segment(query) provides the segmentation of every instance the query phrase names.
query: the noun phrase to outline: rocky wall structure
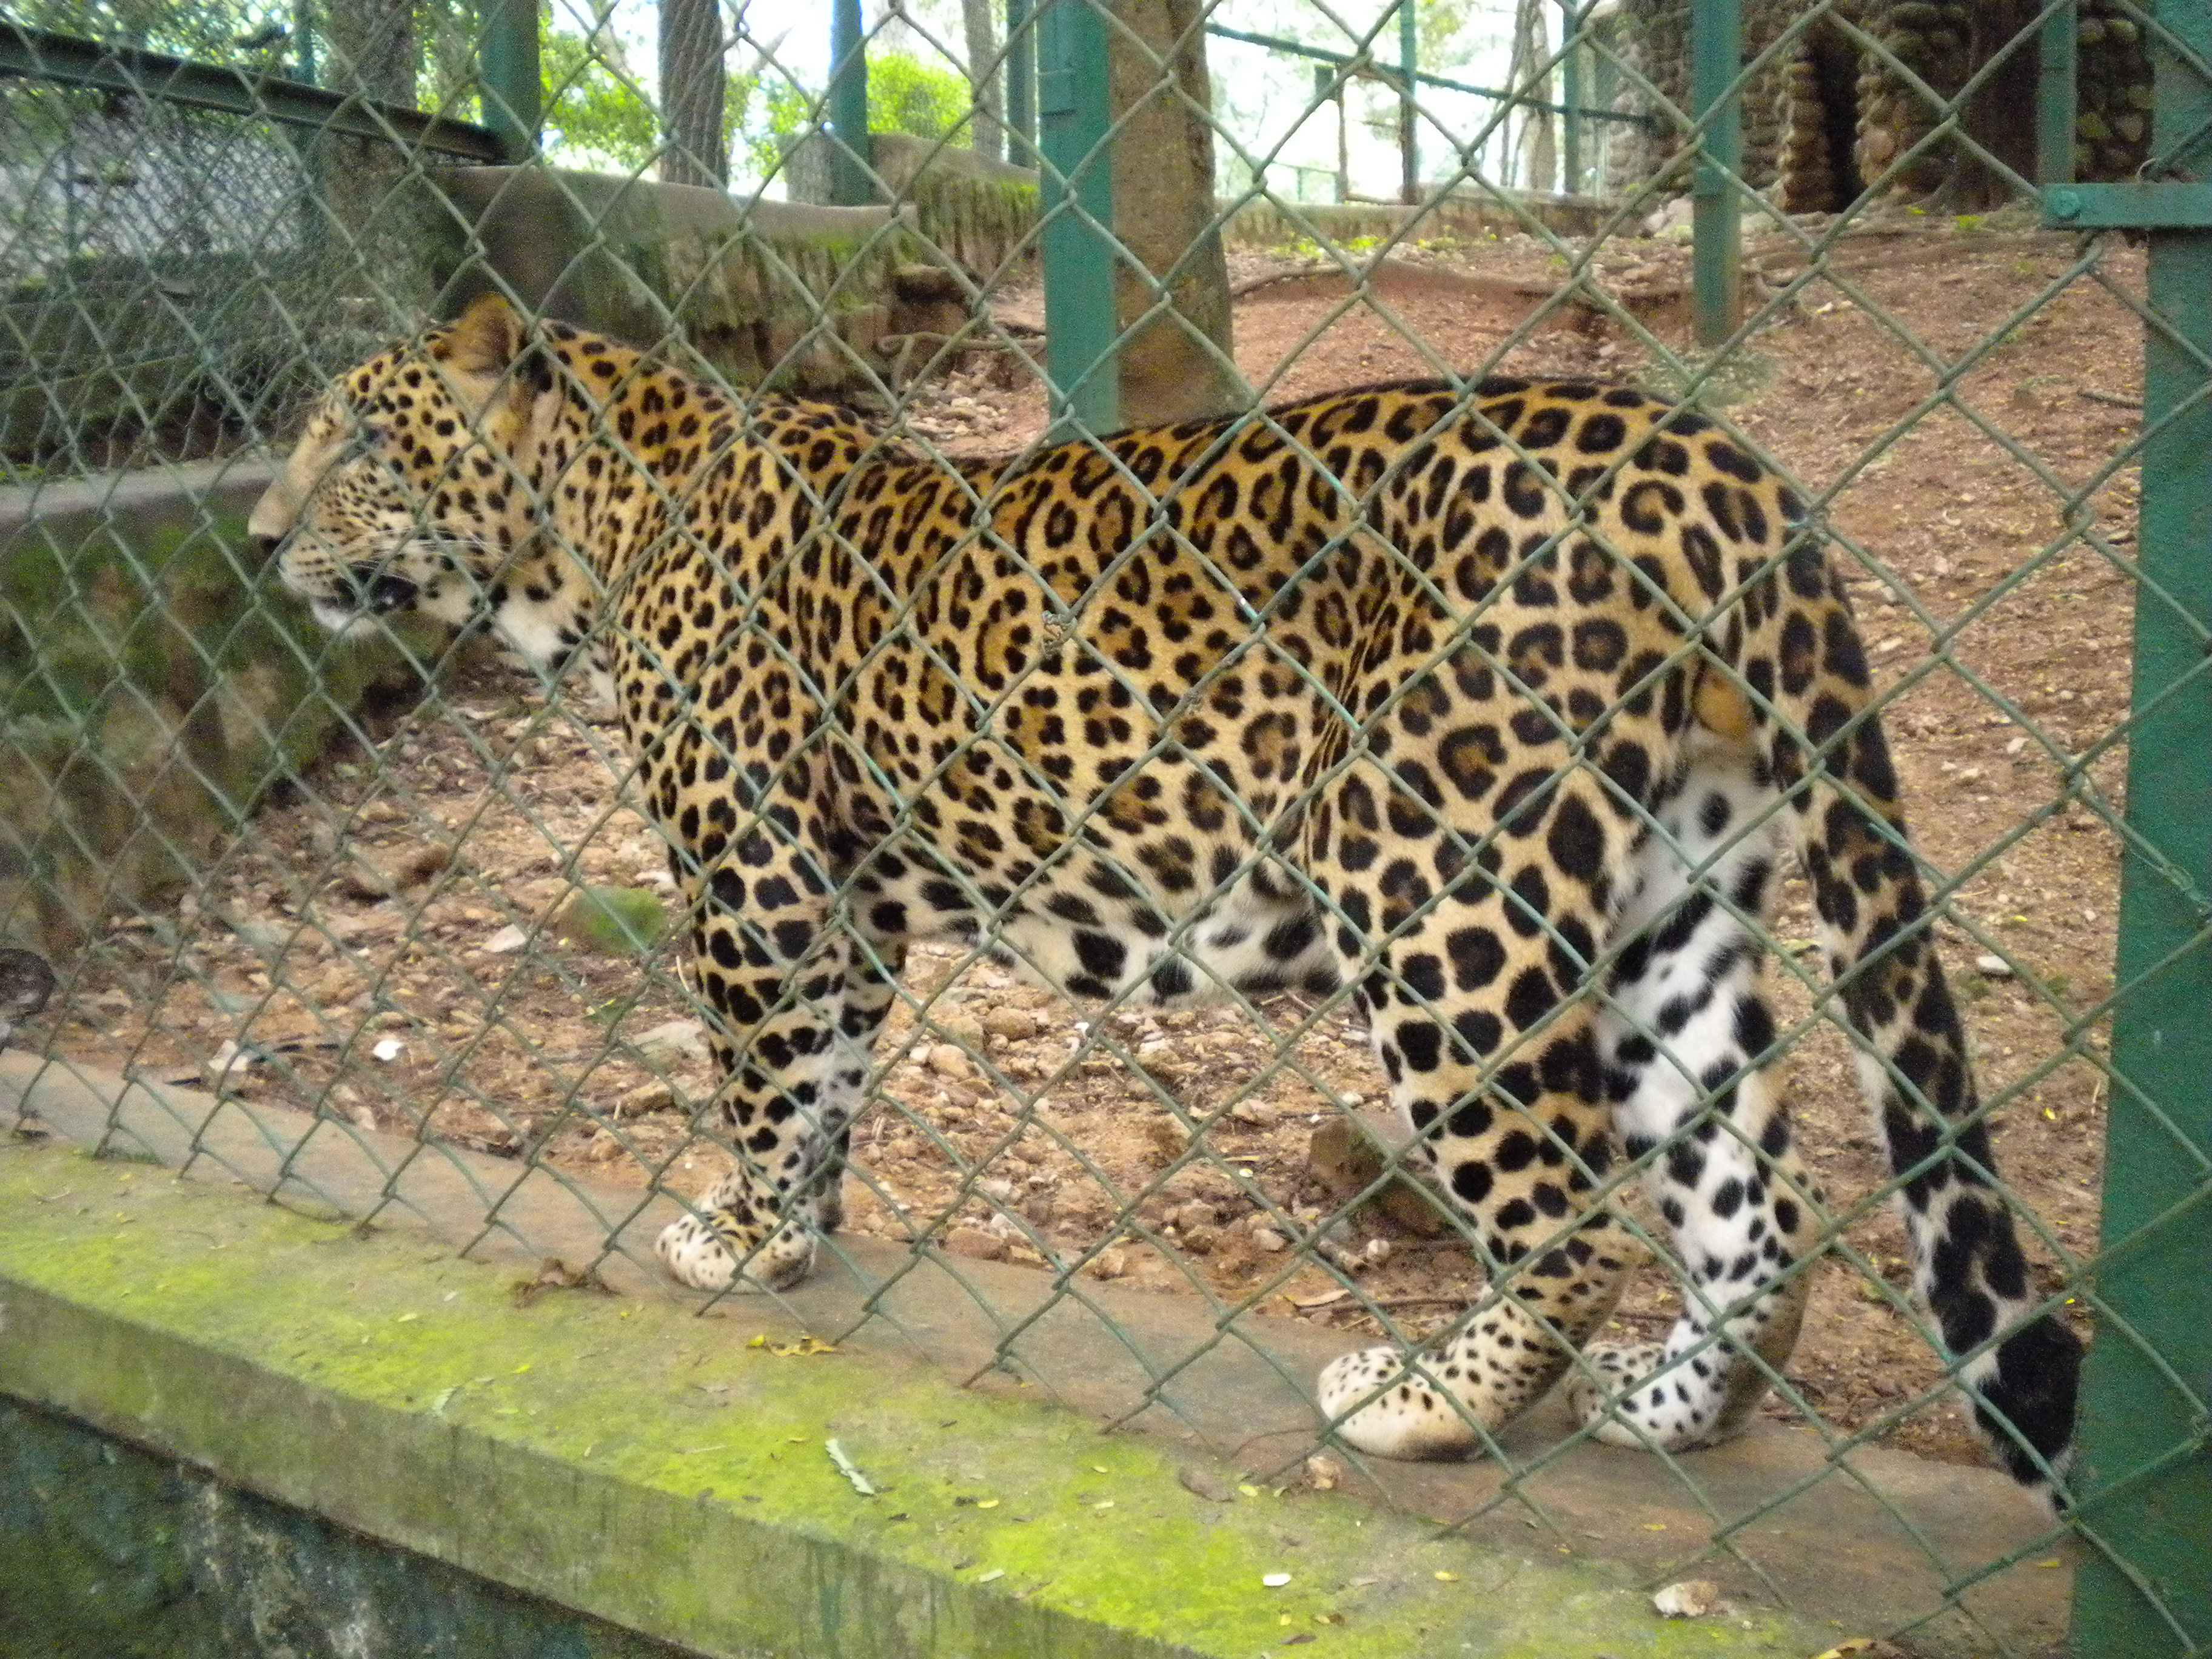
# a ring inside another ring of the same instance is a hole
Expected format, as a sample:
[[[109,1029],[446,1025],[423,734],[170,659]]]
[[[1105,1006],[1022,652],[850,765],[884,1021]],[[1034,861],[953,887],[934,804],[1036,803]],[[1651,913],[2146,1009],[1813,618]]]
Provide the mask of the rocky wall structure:
[[[1882,196],[1966,211],[1994,204],[2011,193],[2001,175],[1962,146],[1932,137],[1940,116],[1914,80],[1946,99],[1958,94],[2040,14],[2033,0],[1746,0],[1744,27],[1746,56],[1771,55],[1746,91],[1744,178],[1791,212],[1838,211],[1871,185]],[[1686,111],[1689,100],[1691,0],[1626,0],[1610,23],[1616,48],[1634,73],[1623,76],[1616,107],[1658,118],[1659,125],[1614,146],[1612,187],[1621,191],[1656,183],[1668,196],[1686,190],[1680,128],[1668,108]],[[2080,26],[2075,176],[2115,179],[2131,176],[2146,155],[2152,78],[2139,27],[2118,0],[2083,0]],[[2011,53],[1964,106],[1964,127],[1977,144],[2022,178],[2033,176],[2035,57],[2032,44]]]

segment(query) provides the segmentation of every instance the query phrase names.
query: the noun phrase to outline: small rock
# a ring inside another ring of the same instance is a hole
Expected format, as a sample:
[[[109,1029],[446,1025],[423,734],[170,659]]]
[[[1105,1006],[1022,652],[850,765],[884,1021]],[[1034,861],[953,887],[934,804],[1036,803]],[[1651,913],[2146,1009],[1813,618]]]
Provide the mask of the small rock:
[[[405,1052],[405,1044],[400,1039],[387,1036],[378,1041],[371,1049],[372,1057],[380,1062],[389,1063],[396,1060]]]
[[[656,1080],[625,1091],[616,1102],[615,1112],[617,1116],[634,1116],[653,1112],[674,1109],[677,1103],[674,1089],[668,1082]]]
[[[970,1074],[970,1062],[967,1053],[957,1044],[948,1042],[932,1045],[927,1054],[926,1064],[931,1071],[948,1079],[964,1079]]]
[[[1226,1503],[1234,1501],[1236,1495],[1233,1485],[1200,1466],[1184,1466],[1177,1471],[1177,1480],[1186,1490],[1210,1502]]]
[[[1251,1235],[1252,1242],[1261,1249],[1269,1252],[1279,1252],[1287,1249],[1289,1241],[1283,1234],[1268,1225],[1253,1229]]]
[[[1974,960],[1975,968],[1986,977],[2008,978],[2014,976],[2015,969],[2002,957],[1990,953],[1977,955]]]
[[[695,1019],[676,1019],[652,1028],[632,1039],[631,1045],[647,1063],[665,1066],[684,1058],[704,1060],[710,1057],[703,1022]]]
[[[526,930],[516,925],[509,925],[500,929],[485,940],[482,948],[489,954],[498,955],[510,954],[520,950],[527,942],[529,936]]]
[[[1315,1454],[1305,1460],[1304,1468],[1307,1483],[1315,1491],[1327,1491],[1334,1489],[1345,1475],[1344,1467],[1336,1459],[1325,1454]]]
[[[1376,1111],[1332,1115],[1315,1128],[1309,1145],[1308,1171],[1326,1191],[1342,1200],[1370,1187],[1382,1173],[1388,1151],[1408,1137],[1394,1116]],[[1452,1229],[1442,1199],[1412,1176],[1409,1158],[1401,1162],[1396,1176],[1370,1202],[1370,1207],[1409,1234],[1419,1237],[1439,1237]]]
[[[1218,1229],[1210,1224],[1198,1224],[1181,1229],[1179,1234],[1181,1248],[1188,1254],[1202,1255],[1212,1254],[1220,1244],[1221,1236]]]
[[[986,1229],[963,1225],[953,1229],[945,1237],[944,1247],[948,1253],[969,1259],[989,1261],[1003,1261],[1008,1259],[1012,1250],[1007,1240]]]
[[[1726,1607],[1717,1584],[1708,1580],[1689,1580],[1666,1585],[1652,1595],[1653,1605],[1662,1616],[1672,1619],[1692,1619],[1708,1616],[1723,1610]]]
[[[930,1026],[953,1044],[971,1052],[980,1050],[983,1044],[984,1027],[981,1020],[971,1013],[943,1012],[940,1006],[940,1012],[933,1014],[929,1021]]]
[[[1091,1270],[1094,1276],[1102,1279],[1113,1279],[1123,1277],[1128,1270],[1128,1253],[1119,1248],[1109,1248],[1100,1252],[1091,1261]]]
[[[983,1032],[1009,1041],[1023,1041],[1035,1037],[1042,1028],[1036,1016],[1026,1010],[1012,1007],[1000,1007],[990,1010],[982,1015],[979,1023]]]
[[[386,859],[356,848],[339,878],[339,887],[349,896],[363,902],[374,902],[394,896],[425,883],[452,863],[454,851],[449,845],[433,843]]]
[[[1186,1231],[1203,1226],[1211,1226],[1218,1219],[1213,1206],[1200,1200],[1194,1200],[1172,1209],[1165,1218],[1167,1223]]]

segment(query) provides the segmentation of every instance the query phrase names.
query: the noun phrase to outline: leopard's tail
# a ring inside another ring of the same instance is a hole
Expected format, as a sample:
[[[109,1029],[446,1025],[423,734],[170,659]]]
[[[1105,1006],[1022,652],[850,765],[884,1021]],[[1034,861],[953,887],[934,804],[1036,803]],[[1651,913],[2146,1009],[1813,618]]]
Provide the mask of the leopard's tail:
[[[2069,1458],[2082,1344],[2063,1322],[2039,1308],[2012,1214],[1999,1188],[1959,1013],[1934,948],[1929,906],[1898,804],[1897,780],[1873,702],[1867,658],[1836,574],[1812,549],[1794,553],[1778,579],[1786,595],[1769,618],[1775,684],[1748,684],[1777,718],[1768,728],[1776,784],[1789,802],[1798,853],[1818,910],[1835,992],[1855,1038],[1861,1091],[1886,1142],[1914,1260],[1916,1291],[1973,1407],[1978,1423],[2014,1479],[2051,1495]]]

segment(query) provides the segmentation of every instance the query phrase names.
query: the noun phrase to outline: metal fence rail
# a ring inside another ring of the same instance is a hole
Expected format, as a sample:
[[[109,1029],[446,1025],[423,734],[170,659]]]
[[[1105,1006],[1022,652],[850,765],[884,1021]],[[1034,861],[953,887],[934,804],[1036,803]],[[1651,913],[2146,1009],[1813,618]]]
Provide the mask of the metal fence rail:
[[[1975,7],[1697,2],[1549,11],[1545,47],[1473,125],[1439,91],[1503,77],[1455,62],[1415,76],[1419,203],[1354,240],[1326,209],[1272,189],[1341,91],[1297,63],[1260,125],[1228,126],[1194,76],[1206,34],[1296,42],[1341,67],[1382,55],[1396,15],[1218,5],[1022,8],[988,52],[1038,78],[1038,212],[979,258],[963,128],[851,153],[854,39],[941,76],[972,44],[840,8],[841,56],[822,70],[740,11],[730,143],[766,159],[770,195],[802,179],[807,143],[856,165],[834,187],[910,210],[838,221],[837,259],[896,269],[890,299],[807,289],[765,210],[742,200],[726,243],[644,254],[632,192],[566,190],[588,244],[630,263],[629,313],[659,319],[635,343],[711,370],[717,331],[755,330],[771,378],[827,376],[915,453],[988,489],[973,458],[1095,441],[1162,405],[1139,374],[1161,350],[1188,382],[1266,403],[1401,376],[1443,377],[1463,411],[1485,374],[1627,383],[1674,396],[1792,480],[1855,607],[1974,1053],[1981,1103],[1893,1165],[1856,1115],[1854,1072],[1882,1079],[1793,883],[1769,917],[1692,880],[1683,912],[1733,908],[1770,957],[1777,1030],[1746,1038],[1750,1060],[1795,1054],[1812,1313],[1796,1357],[1762,1368],[1770,1418],[1814,1431],[1821,1474],[1885,1443],[1949,1462],[1986,1455],[1968,1429],[1990,1342],[1949,1345],[1914,1292],[1898,1201],[1929,1178],[1989,1182],[2026,1243],[2021,1305],[2093,1340],[2069,1504],[1999,1558],[1963,1560],[1923,1537],[1937,1603],[1896,1627],[1848,1633],[1959,1653],[2037,1651],[1982,1596],[2022,1563],[2076,1565],[2074,1653],[2185,1656],[2212,1648],[2207,1384],[2212,1248],[2212,30],[2200,7],[2130,0]],[[82,47],[13,27],[0,35],[0,434],[28,526],[0,565],[0,935],[54,958],[61,990],[31,1032],[60,1063],[173,1081],[313,1117],[392,1173],[449,1162],[482,1193],[484,1229],[527,1231],[486,1170],[562,1182],[606,1217],[603,1257],[645,1254],[623,1232],[655,1192],[690,1201],[750,1156],[717,1109],[729,1015],[686,981],[680,940],[714,927],[695,850],[656,817],[648,770],[578,685],[559,685],[472,634],[405,633],[398,702],[302,698],[331,735],[311,757],[287,738],[302,711],[240,702],[252,668],[331,686],[359,675],[354,642],[319,639],[240,534],[234,513],[192,497],[198,526],[183,550],[138,544],[118,508],[98,536],[40,538],[41,490],[102,469],[283,453],[311,393],[440,303],[410,230],[429,167],[513,155],[537,115],[535,46],[502,36],[427,115],[144,48]],[[849,880],[828,902],[830,947],[892,979],[865,1110],[849,1133],[846,1238],[884,1242],[958,1272],[977,1260],[1039,1271],[1033,1316],[1007,1323],[996,1357],[1011,1368],[1054,1303],[1116,1282],[1201,1307],[1212,1335],[1152,1386],[1163,1398],[1265,1316],[1412,1348],[1533,1283],[1425,1175],[1421,1148],[1385,1110],[1360,989],[1434,1012],[1442,985],[1391,953],[1447,897],[1374,926],[1302,890],[1362,936],[1358,971],[1218,1010],[1151,1007],[1135,987],[1083,1006],[1030,987],[1017,899],[963,894],[987,914],[975,936],[903,953]],[[1742,1076],[1697,1079],[1700,1109],[1656,1143],[1578,1155],[1601,1200],[1669,1272],[1647,1271],[1610,1335],[1662,1336],[1694,1297],[1646,1176],[1712,1139]],[[1607,87],[1607,192],[1556,206],[1501,185],[1484,160],[1508,121],[1587,111],[1581,88]],[[1201,137],[1237,189],[1185,226],[1170,258],[1137,244],[1158,205],[1163,131]],[[608,38],[607,14],[552,19],[547,102],[647,100],[647,77],[562,43]],[[1363,764],[1368,742],[1424,692],[1412,674],[1372,705],[1336,712],[1346,745],[1300,761],[1294,793],[1314,805]],[[1715,1518],[1705,1556],[1755,1571],[1757,1532],[1818,1475],[1744,1512],[1705,1499],[1694,1457],[1660,1455]],[[248,787],[173,734],[228,720],[262,727],[279,762]],[[1589,1435],[1533,1450],[1484,1437],[1509,1474],[1491,1506],[1545,1516],[1540,1479]],[[988,770],[1014,702],[954,693],[947,730],[981,709],[939,774]],[[812,293],[794,330],[717,311],[740,268]],[[209,852],[162,815],[173,792],[218,797],[228,814]],[[167,680],[190,680],[163,757],[126,740]],[[1265,207],[1297,230],[1297,246],[1221,246],[1237,213]],[[1263,837],[1217,884],[1299,880]],[[201,599],[210,580],[257,594],[217,640]],[[1222,446],[1264,437],[1327,465],[1278,419],[1247,415]],[[68,808],[87,787],[139,802],[126,826]],[[1507,583],[1590,530],[1587,514],[1524,551]],[[1627,941],[1553,942],[1596,977]],[[1346,1457],[1340,1424],[1276,1471]],[[1257,652],[1277,636],[1264,594],[1243,596]],[[1166,730],[1130,771],[1165,776],[1178,741]],[[1410,545],[1382,550],[1394,580],[1429,581]],[[1139,702],[1139,677],[1102,669],[1101,697]],[[1236,649],[1198,679],[1203,701],[1241,672]],[[747,421],[775,419],[773,394],[735,393]],[[1455,204],[1478,204],[1480,233],[1446,231]],[[1483,627],[1430,644],[1433,672]],[[1087,625],[1082,606],[1049,621],[1060,644]]]

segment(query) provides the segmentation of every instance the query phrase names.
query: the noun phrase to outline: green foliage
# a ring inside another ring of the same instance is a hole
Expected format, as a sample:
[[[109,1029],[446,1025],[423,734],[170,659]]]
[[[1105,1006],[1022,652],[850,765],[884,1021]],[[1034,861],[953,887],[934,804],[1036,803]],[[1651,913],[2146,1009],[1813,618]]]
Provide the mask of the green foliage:
[[[652,163],[659,145],[657,116],[652,103],[631,79],[616,42],[605,29],[587,37],[553,27],[541,30],[540,57],[546,148],[581,151],[591,159],[626,170],[641,170]]]
[[[748,170],[759,178],[767,179],[779,170],[785,149],[800,134],[814,125],[817,100],[800,87],[784,78],[766,82],[755,76],[733,80],[729,105],[730,122]],[[757,98],[761,106],[756,120],[753,106]]]
[[[871,57],[868,64],[868,116],[870,131],[901,133],[931,140],[945,139],[965,121],[972,100],[969,83],[962,74],[901,52],[886,52]]]
[[[933,141],[955,135],[966,122],[972,94],[963,76],[902,52],[872,53],[867,63],[870,131],[903,133]],[[746,167],[763,179],[775,173],[790,146],[826,117],[823,95],[787,80],[748,76],[732,81],[730,102],[732,131]]]

